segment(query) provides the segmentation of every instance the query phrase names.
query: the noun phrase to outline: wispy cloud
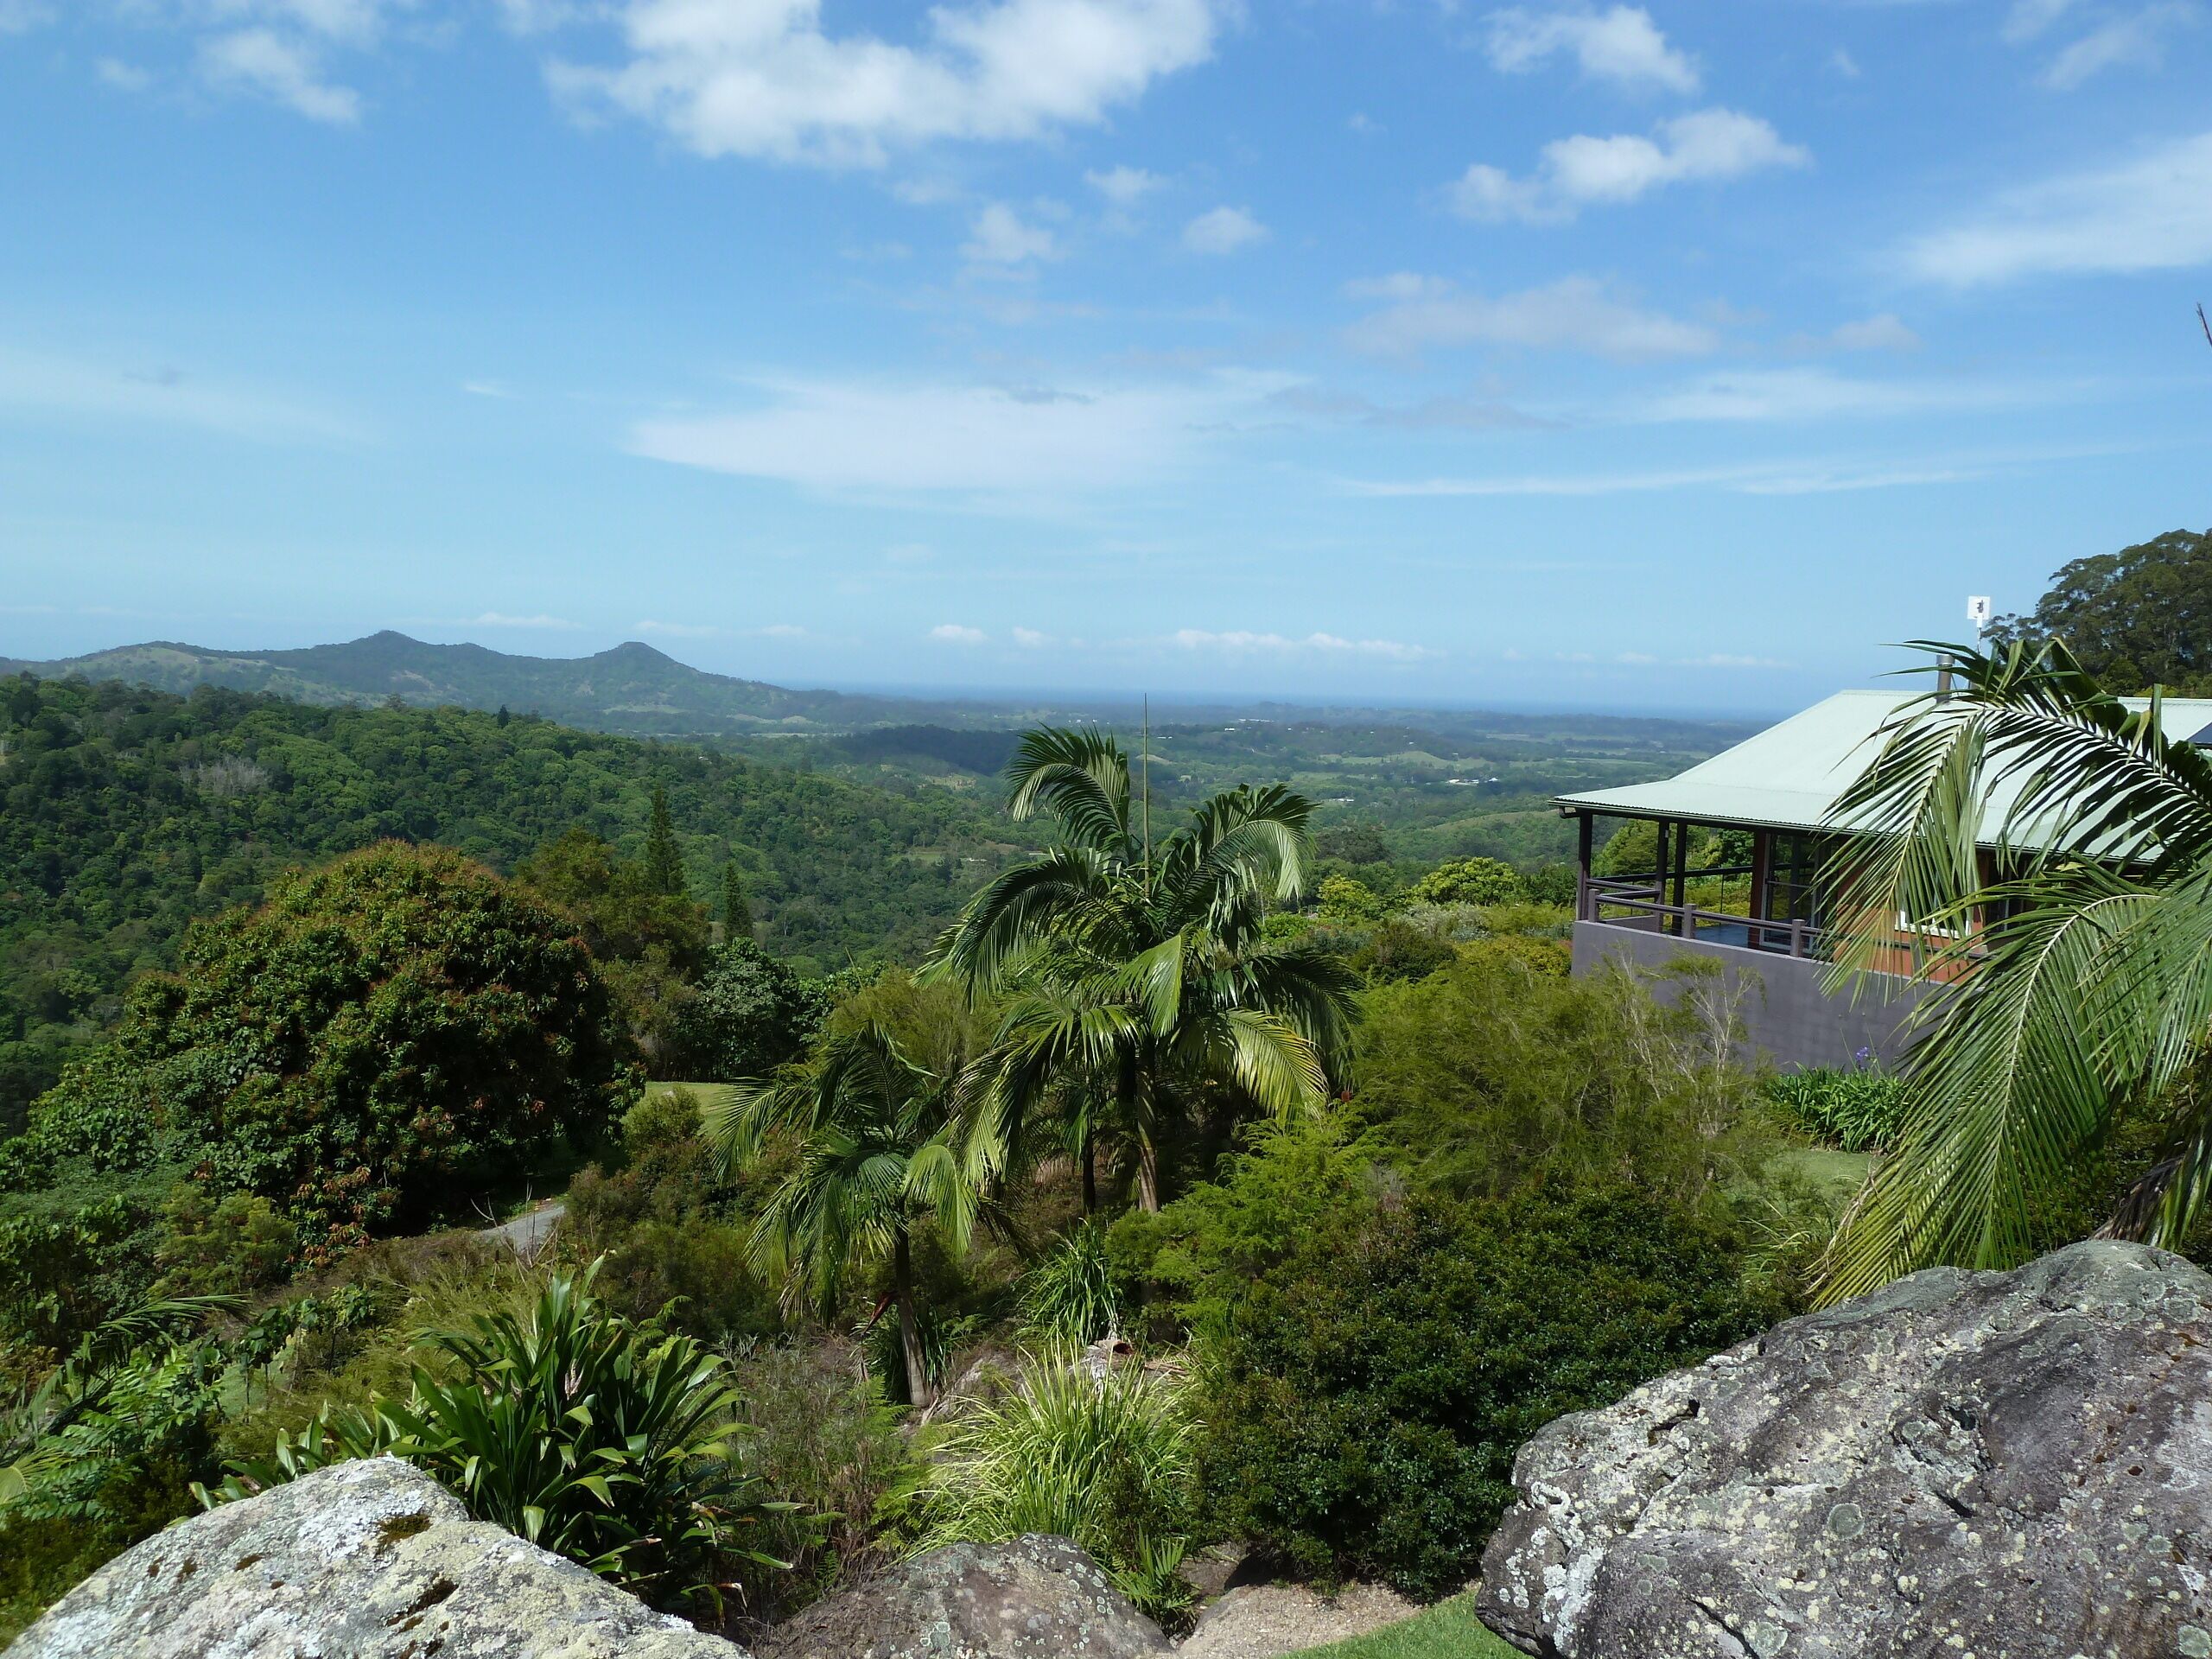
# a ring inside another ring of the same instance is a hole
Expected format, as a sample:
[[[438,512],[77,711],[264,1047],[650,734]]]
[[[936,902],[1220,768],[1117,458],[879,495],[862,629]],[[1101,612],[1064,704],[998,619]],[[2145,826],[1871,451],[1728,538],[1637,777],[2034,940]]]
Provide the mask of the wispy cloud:
[[[1712,108],[1662,121],[1652,135],[1574,136],[1546,144],[1534,175],[1517,178],[1491,164],[1474,163],[1446,191],[1448,202],[1459,215],[1480,221],[1564,222],[1588,206],[1629,203],[1661,187],[1687,182],[1727,181],[1765,169],[1809,166],[1810,152],[1784,140],[1765,119],[1721,108]]]
[[[1426,660],[1443,654],[1431,648],[1384,639],[1352,639],[1319,631],[1299,638],[1274,632],[1236,630],[1218,632],[1185,627],[1169,637],[1169,643],[1183,650],[1233,655],[1293,655],[1359,656],[1400,662]]]
[[[1806,353],[1829,352],[1857,353],[1870,352],[1910,352],[1919,350],[1923,343],[1920,336],[1893,313],[1885,313],[1846,322],[1822,334],[1802,333],[1791,336],[1786,343],[1789,350]]]
[[[1976,215],[1909,241],[1895,257],[1895,264],[1911,277],[1963,288],[2038,275],[2129,272],[2190,267],[2212,263],[2212,131],[2171,142],[2108,168],[2066,175],[2004,193]]]
[[[1025,220],[1014,208],[1002,202],[993,202],[983,207],[972,222],[969,238],[961,247],[962,257],[972,264],[1011,268],[1030,262],[1058,258],[1060,251],[1052,230]]]
[[[966,646],[979,645],[988,642],[988,636],[985,631],[970,626],[945,622],[929,630],[929,637],[937,641]]]
[[[2126,16],[2112,18],[2059,51],[2039,78],[2044,86],[2069,92],[2106,70],[2121,67],[2156,68],[2162,63],[2166,41],[2171,35],[2200,21],[2198,7],[2181,0],[2164,0]]]
[[[1018,140],[1102,120],[1110,109],[1139,98],[1155,79],[1190,68],[1211,57],[1218,21],[1214,0],[1020,0],[930,8],[915,44],[861,33],[830,35],[821,27],[819,5],[795,0],[764,5],[701,3],[701,0],[617,0],[627,60],[611,67],[557,62],[548,73],[556,90],[568,97],[654,122],[696,152],[841,165],[880,165],[893,150],[942,140]]]
[[[359,442],[363,435],[353,422],[276,391],[213,381],[165,364],[132,368],[0,346],[0,416],[11,412],[49,417],[175,424],[257,442],[327,443]]]
[[[1123,164],[1103,170],[1086,171],[1085,180],[1116,207],[1128,210],[1165,182],[1159,175],[1142,168]]]
[[[525,615],[486,611],[457,626],[521,630],[575,631],[582,626],[573,620],[541,613]]]
[[[758,384],[756,406],[730,414],[676,416],[640,422],[630,438],[635,453],[669,462],[819,488],[1007,493],[1103,488],[1155,476],[1192,454],[1204,433],[1255,404],[1258,395],[1230,384],[1001,387],[905,382],[794,380]]]
[[[1344,480],[1344,487],[1356,495],[1379,499],[1599,497],[1707,489],[1752,495],[1809,495],[1900,487],[1957,484],[1987,479],[2005,469],[2005,462],[1963,461],[1950,462],[1806,461],[1627,472]]]
[[[1186,250],[1210,256],[1225,256],[1266,239],[1270,232],[1247,209],[1224,205],[1192,219],[1185,227],[1181,238]]]
[[[312,120],[331,124],[352,124],[359,119],[362,103],[357,92],[324,79],[315,51],[268,28],[250,28],[218,35],[202,43],[200,58],[203,76],[217,86],[253,91]]]
[[[1698,68],[1688,57],[1669,46],[1648,11],[1639,7],[1617,5],[1603,12],[1570,8],[1541,12],[1517,7],[1494,12],[1488,20],[1487,50],[1492,66],[1505,73],[1529,73],[1559,54],[1573,57],[1584,76],[1626,86],[1691,93],[1700,87]]]
[[[1401,274],[1366,290],[1403,296],[1395,303],[1351,326],[1347,338],[1355,349],[1382,354],[1411,354],[1430,346],[1480,344],[1538,349],[1567,349],[1624,360],[1652,359],[1708,354],[1721,343],[1715,329],[1641,307],[1588,276],[1570,276],[1544,286],[1494,297],[1459,291],[1446,282]]]
[[[1842,417],[1887,419],[1917,414],[2008,407],[2078,393],[2079,388],[2052,384],[2031,387],[2011,381],[1868,378],[1837,373],[1825,367],[1732,370],[1702,376],[1686,385],[1631,398],[1618,407],[1619,417],[1636,422],[1798,422]]]

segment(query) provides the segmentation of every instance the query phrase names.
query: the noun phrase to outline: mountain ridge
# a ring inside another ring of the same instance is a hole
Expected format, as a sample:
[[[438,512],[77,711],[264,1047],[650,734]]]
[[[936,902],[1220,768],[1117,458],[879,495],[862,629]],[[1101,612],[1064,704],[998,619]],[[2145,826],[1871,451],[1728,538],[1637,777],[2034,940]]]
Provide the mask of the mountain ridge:
[[[643,641],[628,641],[588,656],[569,658],[515,655],[472,642],[440,645],[387,628],[349,641],[294,648],[229,650],[155,639],[53,660],[0,659],[0,673],[130,681],[181,694],[208,683],[327,706],[370,706],[394,696],[409,704],[512,709],[573,725],[626,734],[696,738],[790,733],[817,734],[914,719],[925,702],[791,689],[690,667]]]

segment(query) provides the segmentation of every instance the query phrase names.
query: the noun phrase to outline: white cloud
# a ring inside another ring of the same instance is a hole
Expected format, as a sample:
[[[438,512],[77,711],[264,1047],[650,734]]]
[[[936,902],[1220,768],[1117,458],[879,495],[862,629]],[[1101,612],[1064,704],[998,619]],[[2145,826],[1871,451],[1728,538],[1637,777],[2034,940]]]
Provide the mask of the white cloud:
[[[215,36],[201,43],[200,59],[202,73],[216,85],[254,91],[311,119],[334,124],[350,124],[359,120],[361,99],[354,90],[324,80],[315,53],[266,28],[250,28]]]
[[[1016,644],[1026,649],[1039,649],[1054,643],[1052,635],[1024,626],[1014,626],[1011,632]]]
[[[1164,181],[1160,176],[1142,168],[1123,164],[1103,170],[1086,171],[1085,180],[1114,206],[1124,209],[1134,207],[1141,199],[1160,187]]]
[[[57,15],[53,6],[45,0],[0,0],[0,35],[24,33],[52,22]]]
[[[635,428],[630,445],[636,453],[670,462],[823,489],[984,492],[1020,496],[1036,492],[1106,488],[1157,475],[1185,457],[1200,438],[1251,403],[1251,393],[1230,383],[1047,389],[893,382],[815,380],[762,384],[763,405],[735,413],[649,420]]]
[[[764,626],[751,632],[761,637],[779,639],[798,639],[809,637],[809,631],[802,626],[779,623]]]
[[[1869,380],[1838,375],[1821,368],[1731,371],[1703,377],[1688,385],[1631,403],[1623,411],[1626,419],[1643,422],[1781,422],[1842,418],[1888,418],[1920,413],[2016,406],[2037,395],[2013,383],[1888,380]]]
[[[1268,230],[1244,209],[1223,205],[1193,219],[1185,227],[1182,235],[1183,245],[1192,251],[1210,256],[1225,256],[1268,238]]]
[[[1893,313],[1885,313],[1840,324],[1825,334],[1802,334],[1793,336],[1788,343],[1791,349],[1802,352],[1909,352],[1919,349],[1923,343],[1920,336]]]
[[[167,365],[129,369],[48,354],[22,352],[0,345],[0,414],[27,413],[41,417],[139,421],[185,426],[262,442],[344,442],[359,440],[359,429],[341,416],[260,388],[213,383]]]
[[[1847,49],[1839,47],[1831,51],[1827,64],[1833,72],[1845,79],[1856,80],[1861,78],[1862,71],[1856,60]]]
[[[497,400],[516,400],[519,395],[502,382],[491,379],[474,379],[462,382],[461,390],[467,395]]]
[[[2015,0],[2000,30],[2005,40],[2016,44],[2036,39],[2047,31],[2072,5],[2074,0]]]
[[[1571,218],[1584,206],[1632,201],[1654,188],[1679,182],[1728,181],[1764,168],[1809,165],[1809,151],[1783,140],[1769,122],[1719,107],[1667,119],[1657,126],[1656,138],[1639,135],[1573,136],[1545,145],[1535,175],[1521,180],[1484,162],[1473,164],[1448,189],[1449,203],[1462,216],[1478,220],[1558,221]]]
[[[95,64],[96,75],[102,84],[123,92],[137,92],[146,91],[152,84],[152,75],[143,69],[111,57],[101,57]]]
[[[1613,295],[1591,277],[1570,276],[1544,286],[1494,298],[1433,285],[1356,323],[1347,333],[1355,348],[1385,354],[1407,354],[1429,346],[1484,344],[1541,349],[1571,349],[1621,359],[1649,359],[1703,354],[1717,349],[1720,340],[1713,328],[1638,307]],[[1389,280],[1402,284],[1424,281],[1402,276]]]
[[[674,623],[653,620],[643,620],[633,625],[634,632],[642,634],[659,634],[677,638],[709,638],[724,633],[728,630],[711,625]]]
[[[943,642],[967,645],[978,645],[987,642],[988,635],[984,631],[969,626],[945,623],[930,629],[929,638]]]
[[[2038,79],[2044,86],[2061,91],[2072,90],[2106,69],[2124,67],[2155,68],[2162,62],[2165,35],[2194,22],[2198,15],[2196,7],[2181,0],[2164,0],[2132,15],[2112,19],[2061,50]]]
[[[1528,73],[1562,52],[1574,57],[1583,75],[1630,86],[1653,87],[1684,93],[1695,92],[1700,84],[1697,68],[1688,57],[1669,47],[1649,13],[1639,7],[1618,5],[1602,13],[1575,9],[1541,13],[1515,8],[1495,12],[1489,19],[1488,54],[1494,67],[1506,73]]]
[[[582,626],[575,622],[543,613],[518,615],[486,611],[459,626],[530,630],[576,630]]]
[[[2120,273],[2191,267],[2212,262],[2212,131],[2165,144],[2128,162],[2101,170],[2063,175],[2004,194],[1974,219],[1916,238],[1900,251],[1897,262],[1911,277],[1961,287],[2043,274]]]
[[[1059,250],[1052,231],[1027,222],[1008,205],[995,201],[983,207],[971,225],[969,239],[962,245],[962,256],[971,263],[1009,267],[1030,262],[1059,257]]]
[[[1170,643],[1182,649],[1232,654],[1313,654],[1366,656],[1396,661],[1414,661],[1433,658],[1441,654],[1430,648],[1382,639],[1355,639],[1318,631],[1299,639],[1275,633],[1237,630],[1223,632],[1185,628],[1170,636]]]
[[[822,0],[626,0],[620,12],[629,60],[612,68],[559,63],[548,71],[556,90],[654,122],[702,156],[737,155],[838,165],[880,165],[892,149],[936,140],[1014,140],[1101,120],[1110,108],[1139,97],[1153,81],[1207,60],[1217,28],[1216,0],[997,0],[996,3],[936,6],[925,12],[921,41],[909,46],[862,33],[832,36],[821,27]]]
[[[1402,480],[1346,480],[1344,486],[1357,495],[1381,499],[1486,498],[1538,497],[1584,498],[1698,489],[1717,489],[1739,494],[1784,496],[1953,484],[1985,480],[2003,467],[1987,461],[1919,462],[1805,461],[1767,464],[1609,474],[1451,477]]]

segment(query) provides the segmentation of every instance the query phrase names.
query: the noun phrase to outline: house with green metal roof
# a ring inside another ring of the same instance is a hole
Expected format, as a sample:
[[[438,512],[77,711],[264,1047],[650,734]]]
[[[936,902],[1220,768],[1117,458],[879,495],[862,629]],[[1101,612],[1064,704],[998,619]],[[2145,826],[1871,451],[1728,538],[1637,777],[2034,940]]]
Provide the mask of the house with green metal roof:
[[[1878,972],[1837,993],[1827,990],[1829,937],[1838,924],[1822,872],[1852,830],[1837,818],[1836,802],[1878,753],[1895,716],[1918,692],[1843,690],[1669,779],[1559,797],[1559,810],[1578,820],[1579,874],[1573,933],[1574,972],[1594,973],[1610,963],[1657,971],[1688,956],[1714,961],[1737,991],[1737,1010],[1751,1044],[1783,1065],[1845,1066],[1897,1058],[1909,1038],[1904,1023],[1925,988],[1910,976],[1929,947],[1929,933],[1896,918],[1896,945]],[[2160,706],[2160,725],[2170,740],[2212,742],[2212,700],[2167,699]],[[1994,787],[1986,808],[1986,842],[1993,855],[2022,779]],[[1617,837],[1622,825],[1649,823],[1648,834]],[[1621,868],[1621,848],[1636,849],[1635,868]]]

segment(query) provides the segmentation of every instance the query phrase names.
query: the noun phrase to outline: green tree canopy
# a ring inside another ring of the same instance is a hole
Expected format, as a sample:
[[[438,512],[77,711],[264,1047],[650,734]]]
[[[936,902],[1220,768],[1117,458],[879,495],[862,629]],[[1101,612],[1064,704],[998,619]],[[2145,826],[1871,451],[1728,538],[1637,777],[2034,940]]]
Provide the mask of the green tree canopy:
[[[2019,642],[2063,641],[2082,670],[2107,689],[2122,695],[2141,692],[2154,683],[2192,696],[2212,690],[2212,530],[2201,534],[2179,528],[2120,551],[2073,561],[2052,575],[2050,586],[2031,613],[2000,617],[1989,631],[1993,647]]]
[[[642,861],[644,874],[649,892],[673,898],[685,897],[687,889],[682,851],[675,832],[665,788],[657,781],[652,788],[647,836]]]
[[[78,1064],[34,1107],[31,1161],[79,1154],[111,1167],[174,1163],[194,1170],[213,1191],[259,1192],[293,1217],[310,1252],[464,1211],[469,1200],[550,1152],[565,1136],[596,1133],[612,1111],[624,1072],[606,993],[586,951],[559,918],[483,868],[449,850],[386,843],[280,881],[266,904],[198,924],[185,936],[176,971],[139,982],[108,1061]]]

